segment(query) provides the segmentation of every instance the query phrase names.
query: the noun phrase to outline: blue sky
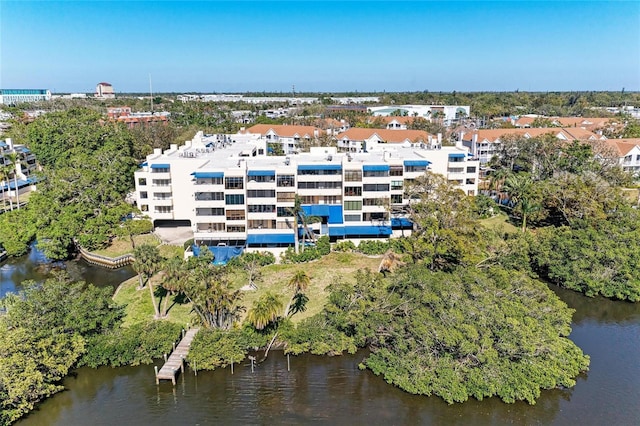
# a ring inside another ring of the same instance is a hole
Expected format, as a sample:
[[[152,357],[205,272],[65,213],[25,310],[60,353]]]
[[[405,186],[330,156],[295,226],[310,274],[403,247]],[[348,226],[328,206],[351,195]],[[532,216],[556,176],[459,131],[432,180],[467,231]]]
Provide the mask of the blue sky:
[[[117,92],[148,91],[150,73],[154,92],[204,92],[291,91],[293,84],[297,91],[471,91],[622,90],[640,90],[640,1],[581,2],[491,2],[303,1],[258,2],[184,1],[0,1],[0,88],[48,88],[55,92],[92,92],[99,81],[111,82]]]

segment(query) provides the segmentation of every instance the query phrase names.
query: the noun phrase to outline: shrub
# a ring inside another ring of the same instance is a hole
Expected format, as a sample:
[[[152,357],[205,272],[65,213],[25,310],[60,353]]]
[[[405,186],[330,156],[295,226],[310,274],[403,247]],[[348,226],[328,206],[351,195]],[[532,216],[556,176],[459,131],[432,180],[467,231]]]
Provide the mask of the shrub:
[[[190,247],[192,247],[194,243],[194,238],[187,240],[183,245],[184,250],[186,250]]]
[[[348,252],[357,250],[355,245],[352,241],[348,240],[344,240],[334,244],[333,249],[334,251],[343,252]]]
[[[167,322],[155,321],[153,322],[136,324],[128,328],[119,328],[108,333],[91,336],[87,341],[87,352],[80,361],[80,365],[86,365],[93,368],[103,365],[115,367],[125,365],[151,364],[154,359],[161,358],[163,354],[170,353],[174,342],[179,339],[182,327],[178,324]]]
[[[360,242],[358,246],[358,251],[364,254],[371,255],[377,255],[384,254],[390,247],[389,241],[365,240]]]

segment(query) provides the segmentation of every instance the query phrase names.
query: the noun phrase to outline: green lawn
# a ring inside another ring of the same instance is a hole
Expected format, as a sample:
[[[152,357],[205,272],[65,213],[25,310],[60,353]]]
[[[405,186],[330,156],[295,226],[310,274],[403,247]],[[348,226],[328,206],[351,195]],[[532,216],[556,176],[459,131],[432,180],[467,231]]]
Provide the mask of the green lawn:
[[[114,258],[129,253],[133,253],[133,249],[130,241],[128,237],[121,238],[116,236],[108,248],[92,252],[100,255]],[[144,244],[159,246],[161,242],[159,238],[152,234],[134,235],[134,239],[136,246]]]
[[[354,274],[357,270],[367,268],[377,272],[381,257],[370,257],[354,253],[339,253],[335,252],[316,261],[302,264],[270,265],[263,268],[263,279],[257,283],[258,289],[254,291],[245,291],[242,303],[248,311],[252,305],[253,301],[266,292],[270,291],[280,296],[285,307],[291,296],[291,292],[286,285],[297,270],[306,270],[312,280],[307,293],[309,300],[306,311],[294,315],[292,320],[296,322],[320,312],[327,300],[328,295],[327,286],[336,280],[341,279],[347,282],[354,282]],[[137,290],[138,284],[138,276],[126,281],[121,285],[114,298],[116,302],[126,306],[126,316],[124,322],[125,327],[138,322],[145,322],[153,318],[154,313],[148,288]],[[166,320],[182,324],[193,321],[190,312],[190,305],[173,305]],[[233,279],[233,286],[238,289],[247,283],[245,273],[238,273]],[[157,274],[153,279],[154,285],[158,284],[159,278]]]
[[[515,233],[520,231],[520,229],[509,222],[509,218],[506,214],[502,213],[491,218],[483,219],[479,221],[484,227],[491,229],[501,229],[507,233]]]
[[[114,298],[117,303],[126,306],[123,326],[126,327],[136,323],[147,322],[153,319],[154,311],[151,301],[151,297],[147,286],[140,290],[137,289],[139,284],[138,277],[136,276],[121,284]],[[181,305],[175,304],[169,311],[169,315],[163,320],[177,323],[184,325],[191,321],[190,304]],[[164,301],[156,296],[156,303],[161,302],[161,309],[164,305]],[[153,280],[155,289],[157,286],[158,276],[154,276]],[[170,298],[168,307],[172,304]]]

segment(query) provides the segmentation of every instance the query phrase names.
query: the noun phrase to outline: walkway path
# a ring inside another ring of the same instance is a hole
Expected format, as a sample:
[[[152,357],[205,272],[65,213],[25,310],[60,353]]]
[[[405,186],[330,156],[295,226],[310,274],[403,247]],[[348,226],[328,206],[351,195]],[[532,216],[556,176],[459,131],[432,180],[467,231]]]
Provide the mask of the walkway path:
[[[185,333],[184,336],[178,345],[170,355],[168,359],[156,375],[156,384],[161,380],[171,380],[174,386],[176,383],[176,375],[179,369],[180,370],[184,371],[184,359],[187,357],[191,343],[198,332],[200,328],[192,328]]]

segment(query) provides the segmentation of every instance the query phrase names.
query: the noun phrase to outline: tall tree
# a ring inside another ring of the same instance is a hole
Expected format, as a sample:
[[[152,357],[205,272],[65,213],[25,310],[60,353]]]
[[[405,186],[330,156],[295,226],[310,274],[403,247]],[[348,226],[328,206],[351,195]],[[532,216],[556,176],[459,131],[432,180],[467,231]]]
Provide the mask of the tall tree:
[[[155,272],[157,272],[162,260],[158,248],[147,244],[144,244],[137,247],[134,251],[135,260],[132,266],[138,274],[140,284],[139,289],[143,288],[145,284],[144,278],[146,280],[155,314],[156,319],[160,317],[159,308],[156,303],[153,286],[151,278]]]
[[[296,297],[299,297],[300,294],[304,294],[310,285],[311,279],[307,272],[303,270],[297,270],[289,281],[288,286],[293,292],[292,296],[285,309],[284,313],[285,317],[291,316],[295,312],[292,312],[291,307]]]
[[[267,292],[261,296],[254,302],[252,307],[247,314],[247,321],[251,324],[258,330],[262,330],[272,323],[275,323],[278,319],[282,310],[283,304],[279,297],[271,292]]]

